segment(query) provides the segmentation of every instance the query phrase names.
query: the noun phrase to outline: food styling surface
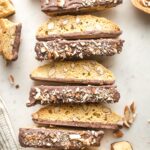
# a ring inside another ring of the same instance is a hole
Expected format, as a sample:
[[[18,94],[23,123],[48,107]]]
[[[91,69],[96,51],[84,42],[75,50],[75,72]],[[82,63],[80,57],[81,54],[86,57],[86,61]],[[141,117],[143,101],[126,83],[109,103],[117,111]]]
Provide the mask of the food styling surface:
[[[134,149],[139,150],[149,150],[150,146],[150,123],[147,121],[150,120],[150,83],[150,15],[144,13],[134,8],[129,0],[124,0],[123,4],[109,10],[98,13],[94,13],[98,16],[105,17],[115,22],[119,25],[123,32],[121,38],[125,40],[125,42],[122,53],[118,55],[101,59],[95,58],[98,60],[106,67],[113,71],[116,77],[116,84],[121,94],[121,98],[118,104],[110,105],[111,108],[117,112],[123,115],[123,112],[125,105],[129,105],[133,100],[137,107],[137,116],[136,120],[130,129],[123,130],[124,134],[122,138],[118,139],[113,137],[112,132],[107,131],[99,149],[100,150],[110,150],[110,143],[123,140],[130,141]],[[17,137],[19,128],[34,125],[31,119],[31,114],[36,111],[37,111],[40,106],[37,106],[29,108],[26,107],[26,101],[28,100],[30,87],[36,83],[30,79],[29,75],[34,68],[42,64],[35,59],[35,55],[34,48],[36,40],[35,39],[35,33],[38,27],[42,23],[47,20],[48,17],[40,11],[40,2],[37,0],[27,0],[21,1],[17,0],[13,0],[16,10],[16,14],[9,18],[14,21],[21,22],[23,26],[19,56],[18,60],[7,66],[4,60],[0,57],[0,94],[3,98],[5,100],[12,123],[15,130],[16,137]],[[14,75],[15,83],[19,85],[19,89],[11,85],[8,79],[10,75]]]

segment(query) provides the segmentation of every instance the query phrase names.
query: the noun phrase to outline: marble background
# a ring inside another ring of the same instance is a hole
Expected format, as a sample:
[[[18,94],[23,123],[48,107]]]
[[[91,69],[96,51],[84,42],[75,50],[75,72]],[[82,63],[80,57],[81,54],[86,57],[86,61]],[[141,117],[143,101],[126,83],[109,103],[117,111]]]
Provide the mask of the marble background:
[[[103,139],[100,150],[110,150],[110,144],[115,141],[126,140],[131,142],[135,150],[150,150],[150,124],[147,122],[150,118],[150,85],[149,87],[150,79],[150,16],[134,8],[129,0],[124,0],[123,4],[117,7],[107,11],[95,15],[103,16],[114,21],[114,22],[118,23],[123,31],[121,38],[125,40],[123,51],[120,55],[115,56],[107,58],[100,60],[104,65],[113,71],[116,76],[116,83],[121,94],[121,98],[119,103],[111,106],[113,110],[123,114],[123,109],[126,104],[130,104],[133,100],[136,102],[138,115],[134,124],[130,130],[124,130],[125,134],[123,138],[119,139],[115,139],[110,132],[106,132],[105,138]],[[6,66],[5,61],[0,57],[0,95],[2,96],[6,103],[11,120],[17,137],[19,127],[24,127],[33,125],[31,118],[31,113],[37,110],[39,106],[28,108],[24,105],[28,99],[30,87],[35,83],[30,80],[29,75],[34,68],[40,64],[35,58],[34,48],[35,42],[35,33],[38,26],[44,21],[48,18],[45,14],[40,11],[40,4],[38,0],[13,0],[17,11],[16,15],[10,17],[11,20],[16,21],[22,22],[23,26],[22,35],[22,40],[20,48],[19,59],[15,62],[8,66]],[[9,84],[8,78],[11,73],[15,78],[16,83],[20,85],[19,90]]]

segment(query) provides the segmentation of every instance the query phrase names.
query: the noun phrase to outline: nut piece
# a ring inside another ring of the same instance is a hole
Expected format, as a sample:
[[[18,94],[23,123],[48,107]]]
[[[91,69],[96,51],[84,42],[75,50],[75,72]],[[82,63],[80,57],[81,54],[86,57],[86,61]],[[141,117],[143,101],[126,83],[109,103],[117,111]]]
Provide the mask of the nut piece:
[[[125,141],[119,141],[121,142],[116,142],[111,144],[111,150],[133,150],[132,146],[129,142]]]
[[[124,135],[124,134],[121,130],[117,130],[113,132],[114,137],[119,138],[123,137]]]
[[[136,115],[136,111],[135,113],[136,109],[134,101],[130,106],[125,106],[124,113],[124,126],[128,128],[130,128],[130,127],[133,123],[135,119]]]

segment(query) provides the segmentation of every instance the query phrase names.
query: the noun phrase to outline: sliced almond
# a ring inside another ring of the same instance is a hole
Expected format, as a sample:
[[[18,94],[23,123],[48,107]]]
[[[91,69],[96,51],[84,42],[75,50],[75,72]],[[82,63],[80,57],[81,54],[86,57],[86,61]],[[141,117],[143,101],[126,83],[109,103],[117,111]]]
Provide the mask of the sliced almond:
[[[124,117],[127,122],[129,122],[130,116],[130,110],[128,106],[125,106],[124,113]]]
[[[130,128],[130,124],[125,120],[124,119],[123,125],[128,128]]]
[[[132,113],[135,113],[136,109],[135,104],[133,101],[131,105],[130,104],[130,109]]]

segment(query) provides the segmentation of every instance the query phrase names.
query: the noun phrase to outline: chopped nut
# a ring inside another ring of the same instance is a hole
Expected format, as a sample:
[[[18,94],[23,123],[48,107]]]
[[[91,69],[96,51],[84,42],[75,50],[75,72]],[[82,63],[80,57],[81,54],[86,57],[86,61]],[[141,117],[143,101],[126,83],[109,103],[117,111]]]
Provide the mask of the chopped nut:
[[[107,108],[103,108],[103,112],[105,113],[109,113],[107,114],[111,113],[111,109]]]
[[[63,23],[65,26],[68,22],[68,20],[64,20]]]
[[[78,17],[76,17],[76,23],[79,24],[80,22],[80,18]]]
[[[48,29],[50,30],[54,29],[54,23],[52,22],[48,24]]]
[[[130,110],[128,106],[125,106],[124,113],[124,117],[127,122],[129,122],[130,116]]]
[[[80,139],[82,137],[78,134],[70,134],[69,137],[71,140]]]
[[[63,7],[65,3],[65,0],[57,0],[58,4],[57,2],[58,6]]]
[[[71,67],[74,68],[75,66],[75,64],[73,63],[71,63]]]
[[[117,138],[119,138],[123,137],[124,134],[123,133],[121,130],[116,130],[118,131],[114,131],[113,135]]]
[[[90,72],[90,68],[88,66],[84,66],[83,64],[84,71],[85,70],[89,72]]]
[[[55,69],[53,67],[51,70],[50,68],[49,75],[50,76],[54,75],[55,71]]]

